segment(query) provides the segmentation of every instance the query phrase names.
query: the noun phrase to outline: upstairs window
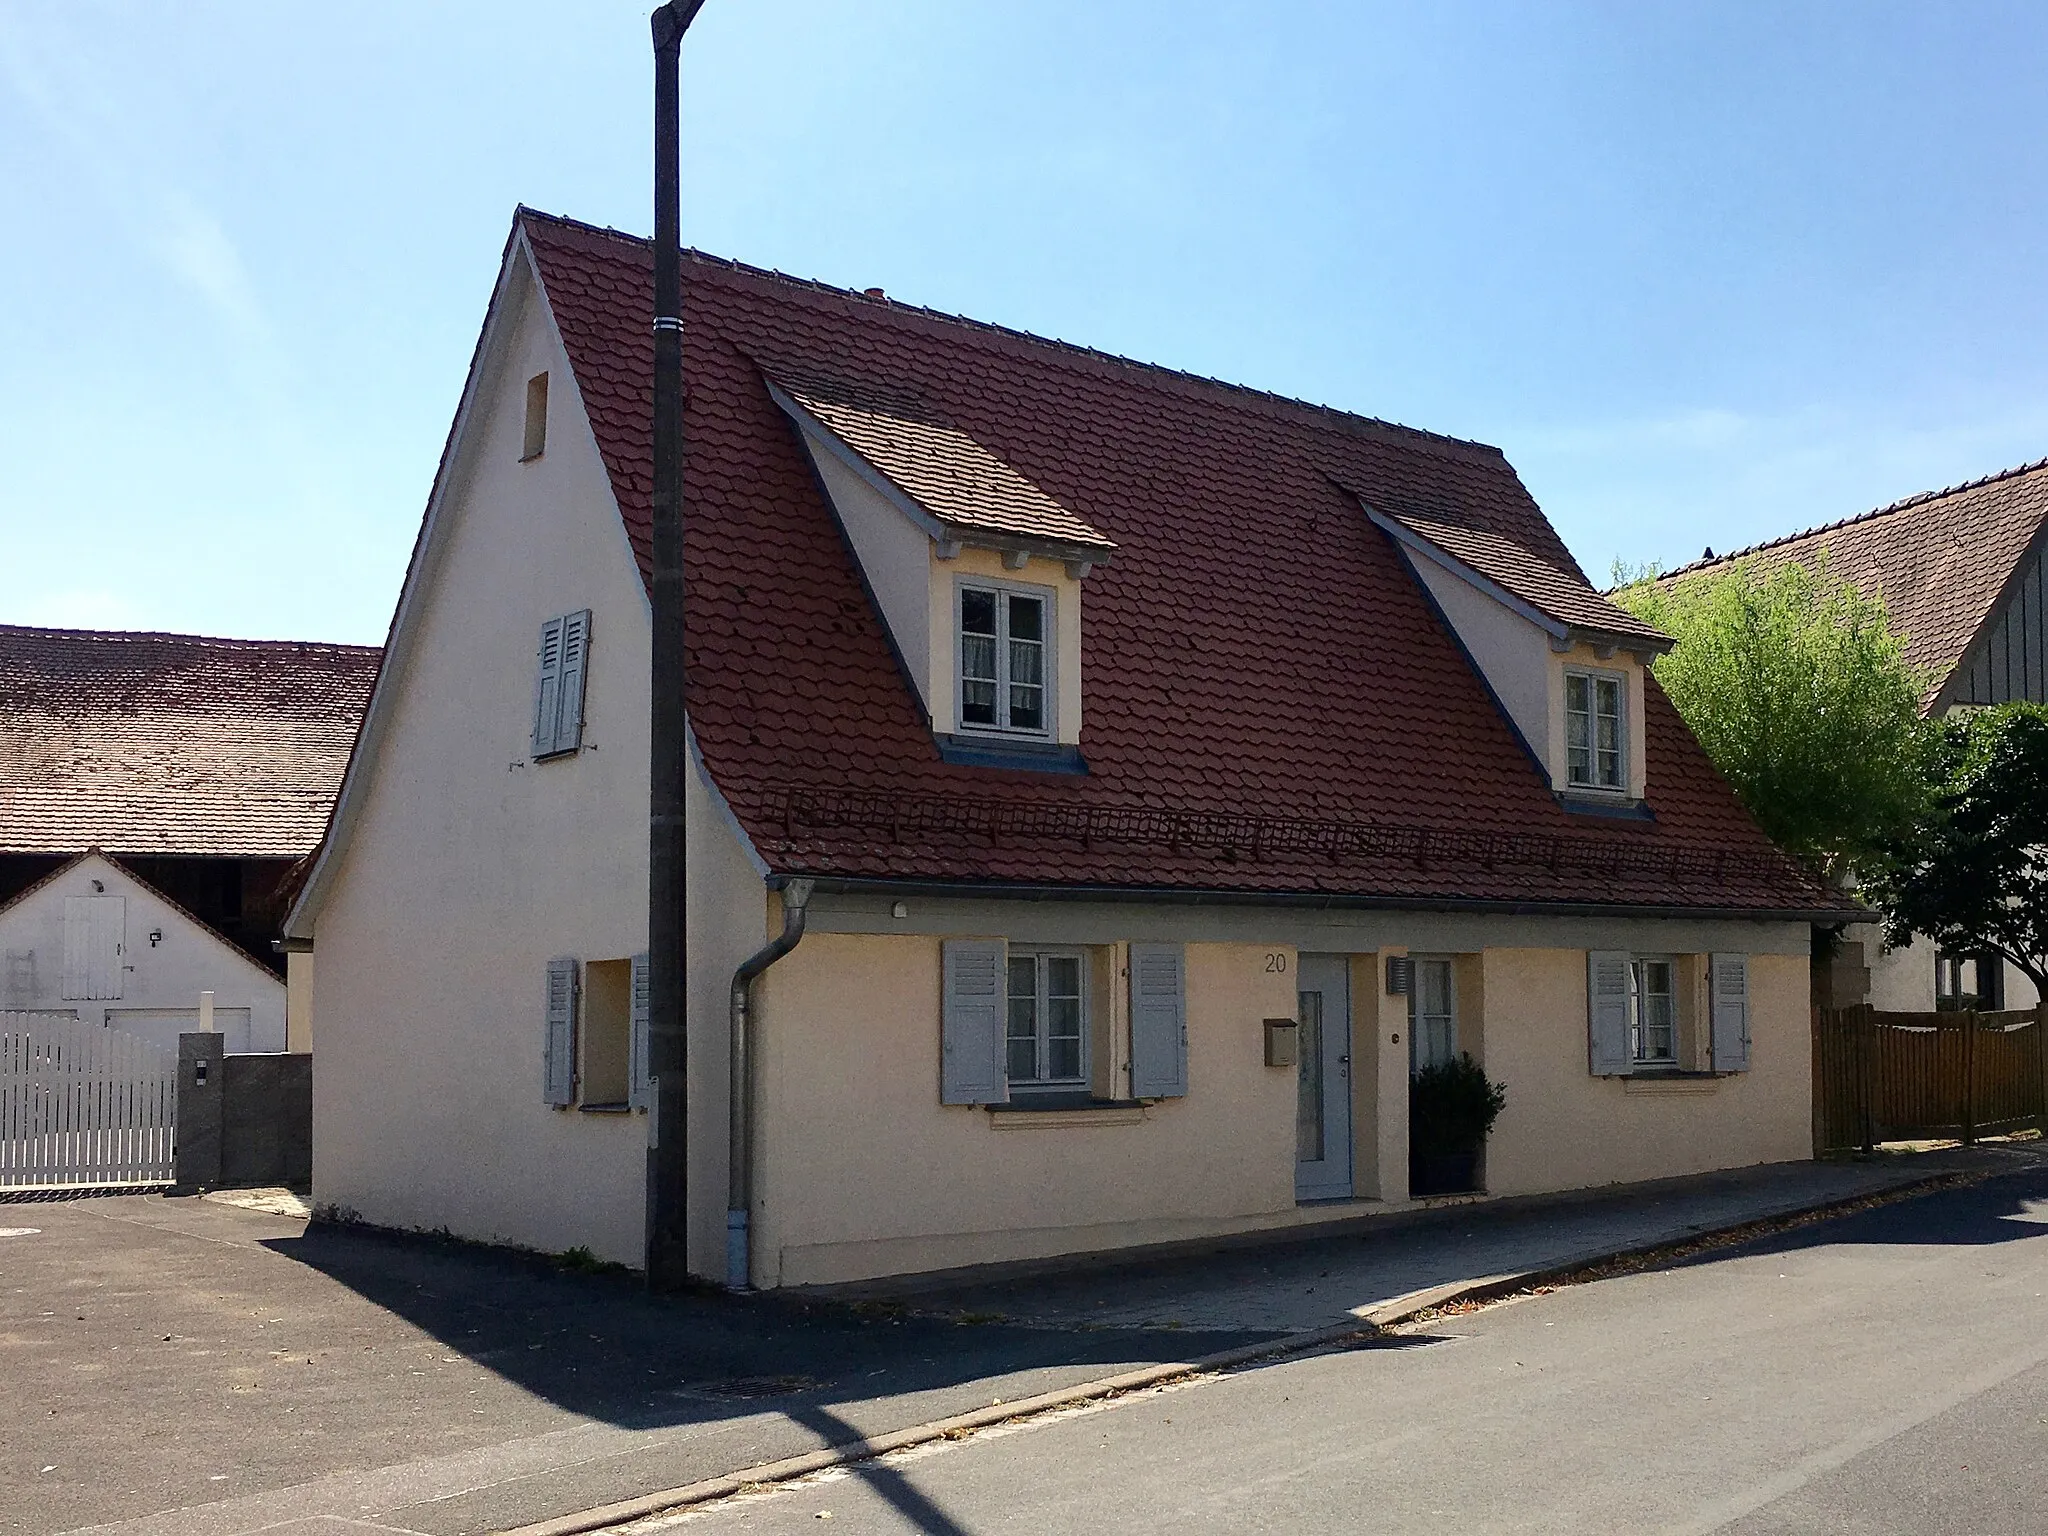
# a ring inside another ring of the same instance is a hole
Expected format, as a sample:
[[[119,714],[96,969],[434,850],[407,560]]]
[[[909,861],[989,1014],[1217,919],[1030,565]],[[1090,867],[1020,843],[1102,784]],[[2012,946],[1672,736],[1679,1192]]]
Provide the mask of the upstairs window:
[[[1079,951],[1028,952],[1012,948],[1007,959],[1006,1069],[1011,1088],[1078,1087],[1086,1085],[1084,959]]]
[[[1043,736],[1049,734],[1048,663],[1050,593],[964,583],[959,587],[959,711],[962,728]]]
[[[1623,792],[1627,785],[1623,712],[1624,680],[1619,674],[1568,670],[1565,677],[1567,783],[1569,787]]]
[[[526,387],[525,410],[521,457],[522,462],[538,459],[545,452],[549,382],[549,374],[542,372],[529,379]]]

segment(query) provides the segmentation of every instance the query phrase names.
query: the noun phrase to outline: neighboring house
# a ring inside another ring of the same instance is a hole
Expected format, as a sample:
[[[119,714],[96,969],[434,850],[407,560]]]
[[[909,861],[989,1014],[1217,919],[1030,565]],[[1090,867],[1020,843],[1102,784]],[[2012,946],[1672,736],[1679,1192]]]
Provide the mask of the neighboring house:
[[[125,869],[275,975],[287,969],[276,947],[298,867],[322,837],[382,653],[371,647],[0,626],[0,903],[10,899],[91,848],[117,858]],[[293,990],[302,1002],[310,998],[309,956],[291,964]],[[295,1009],[294,1048],[307,1049],[305,1009]]]
[[[1469,1050],[1509,1095],[1485,1162],[1493,1192],[1557,1190],[1809,1155],[1808,925],[1849,912],[1758,832],[1643,666],[1668,641],[1596,595],[1499,451],[695,255],[686,260],[691,901],[686,1125],[691,1268],[727,1276],[729,1171],[753,1284],[824,1282],[1316,1224],[1407,1198],[1407,1081],[1415,1061]],[[314,1199],[380,1223],[642,1261],[651,1133],[637,992],[647,899],[651,274],[648,243],[523,210],[517,216],[332,828],[286,928],[319,948]],[[734,971],[801,915],[801,939],[756,982],[750,1076],[728,1097]],[[748,1159],[728,1168],[734,1102]]]
[[[286,1050],[286,986],[279,976],[118,862],[94,850],[69,861],[0,905],[0,1009],[62,1014],[141,1037],[176,1054],[178,1033],[199,1028],[201,992],[214,994],[214,1023],[230,1052],[274,1052]]]
[[[1922,710],[1931,717],[1969,708],[2018,701],[2048,702],[2048,578],[2044,578],[2044,523],[2048,523],[2048,459],[1946,489],[1917,495],[1855,517],[1683,567],[1664,576],[1666,582],[1742,560],[1766,569],[1789,563],[1816,564],[1824,557],[1830,572],[1883,599],[1909,660],[1929,677]],[[1993,955],[1949,955],[1923,940],[1886,953],[1876,925],[1857,925],[1846,932],[1870,959],[1870,999],[1879,1008],[1921,1012],[1974,999],[1991,1008],[2031,1008],[2039,1001],[2031,981]]]

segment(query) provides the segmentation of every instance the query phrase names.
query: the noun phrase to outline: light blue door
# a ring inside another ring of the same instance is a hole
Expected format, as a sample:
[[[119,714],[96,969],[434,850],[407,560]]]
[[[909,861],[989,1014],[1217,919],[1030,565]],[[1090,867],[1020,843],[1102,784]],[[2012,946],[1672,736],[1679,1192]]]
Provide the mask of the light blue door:
[[[1298,1200],[1349,1198],[1353,1192],[1351,1140],[1351,1040],[1348,959],[1342,955],[1301,955],[1298,973],[1299,1043],[1296,1189]]]

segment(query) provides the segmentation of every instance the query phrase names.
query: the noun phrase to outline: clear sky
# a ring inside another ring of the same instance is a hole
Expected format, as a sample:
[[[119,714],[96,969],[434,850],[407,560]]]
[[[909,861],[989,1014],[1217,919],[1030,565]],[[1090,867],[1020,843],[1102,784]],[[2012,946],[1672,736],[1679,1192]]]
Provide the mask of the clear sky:
[[[685,238],[705,250],[1502,446],[1584,563],[1687,560],[2048,454],[2047,5],[1940,3],[1374,3],[1370,0],[710,0],[685,46]],[[0,620],[369,641],[382,639],[516,202],[642,233],[650,229],[646,3],[100,3],[0,2]]]

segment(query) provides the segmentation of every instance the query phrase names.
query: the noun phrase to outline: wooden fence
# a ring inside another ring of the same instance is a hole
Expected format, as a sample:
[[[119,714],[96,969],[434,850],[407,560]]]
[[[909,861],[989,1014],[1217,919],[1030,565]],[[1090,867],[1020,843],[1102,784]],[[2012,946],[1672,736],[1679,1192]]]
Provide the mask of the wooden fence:
[[[1871,1149],[1881,1141],[1956,1137],[1964,1141],[2034,1126],[2048,1132],[2048,1062],[2044,1062],[2042,1025],[2033,1012],[1895,1013],[1860,1005],[1840,1010],[1815,1009],[1813,1035],[1814,1142],[1816,1154],[1851,1148]]]
[[[177,1054],[127,1033],[59,1015],[0,1012],[0,1189],[141,1184],[172,1179]]]

